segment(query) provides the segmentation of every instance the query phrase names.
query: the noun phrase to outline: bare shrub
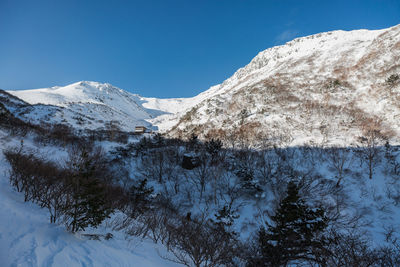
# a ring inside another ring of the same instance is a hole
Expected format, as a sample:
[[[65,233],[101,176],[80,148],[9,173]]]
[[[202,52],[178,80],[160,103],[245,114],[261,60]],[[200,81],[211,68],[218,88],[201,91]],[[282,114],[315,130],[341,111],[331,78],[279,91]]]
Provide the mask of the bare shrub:
[[[22,149],[10,150],[4,152],[6,158],[11,165],[10,180],[11,185],[19,192],[24,192],[24,201],[32,201],[49,210],[51,223],[55,223],[60,217],[65,207],[65,190],[66,188],[64,183],[65,171],[54,163],[45,160],[37,157],[32,152],[28,153],[24,153]]]
[[[179,157],[176,150],[169,147],[163,147],[159,148],[156,148],[148,150],[142,154],[141,159],[141,164],[139,168],[139,173],[150,180],[155,180],[161,183],[166,179],[169,179],[177,165],[176,163]]]
[[[361,150],[361,154],[367,162],[369,178],[372,179],[374,170],[375,167],[380,160],[380,146],[387,137],[387,134],[383,133],[382,124],[380,120],[366,119],[363,124],[363,137],[359,138],[364,146]]]
[[[348,168],[351,164],[351,151],[346,148],[332,147],[328,149],[327,150],[327,157],[329,164],[335,171],[337,175],[337,182],[336,186],[339,186],[344,174],[344,170]]]
[[[203,217],[198,217],[194,218],[183,218],[176,224],[172,224],[168,225],[168,229],[171,234],[171,243],[170,250],[174,257],[169,257],[163,256],[165,259],[182,264],[186,266],[206,267],[226,265],[225,266],[233,265],[234,260],[238,253],[237,241],[228,233],[220,227],[213,226]]]

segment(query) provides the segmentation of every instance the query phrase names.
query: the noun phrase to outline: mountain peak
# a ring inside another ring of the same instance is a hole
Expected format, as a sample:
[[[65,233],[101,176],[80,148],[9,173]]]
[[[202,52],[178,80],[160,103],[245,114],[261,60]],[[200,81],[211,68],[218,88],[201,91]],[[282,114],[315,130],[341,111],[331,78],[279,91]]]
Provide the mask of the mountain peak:
[[[264,72],[258,77],[265,76],[269,76],[281,69],[286,68],[288,62],[298,62],[305,58],[313,59],[319,57],[319,62],[330,61],[336,58],[340,58],[342,54],[347,52],[343,50],[363,49],[372,43],[377,36],[393,28],[379,30],[357,30],[347,31],[339,30],[316,34],[297,38],[282,45],[269,48],[260,52],[251,60],[249,64],[235,72],[231,77],[221,84],[221,88],[227,86],[231,87],[236,83],[240,82],[244,77],[248,78],[253,72]],[[363,54],[354,52],[351,59],[356,60]]]
[[[146,120],[152,118],[154,113],[143,107],[137,96],[127,92],[108,83],[103,83],[92,81],[80,81],[64,86],[29,90],[9,91],[12,94],[20,98],[33,105],[38,104],[43,104],[55,106],[63,108],[63,114],[55,116],[57,120],[65,121],[77,128],[87,128],[94,129],[104,127],[105,123],[111,121],[118,121],[123,130],[132,131],[136,125],[151,126]],[[78,124],[74,122],[77,120]]]
[[[187,136],[191,134],[229,140],[234,133],[245,135],[239,138],[247,138],[246,142],[252,142],[256,139],[280,138],[290,145],[303,145],[307,142],[344,144],[357,143],[357,137],[362,135],[368,120],[380,121],[382,129],[388,133],[388,139],[394,133],[395,138],[391,140],[397,142],[400,135],[400,126],[394,118],[400,117],[400,109],[397,103],[400,98],[399,81],[394,85],[388,85],[386,81],[390,75],[400,74],[400,24],[387,29],[377,30],[334,31],[297,38],[285,44],[264,50],[251,60],[249,64],[238,70],[221,84],[210,88],[208,96],[189,111],[176,118],[176,125],[169,131],[172,136]]]
[[[124,91],[121,89],[116,87],[109,83],[102,83],[94,81],[79,81],[66,86],[64,87],[68,87],[72,89],[86,89],[96,91],[113,91],[111,90],[118,91]]]
[[[400,24],[387,29],[379,30],[334,31],[297,38],[285,44],[267,49],[259,53],[245,66],[236,71],[230,78],[192,98],[170,99],[145,98],[129,93],[110,84],[91,81],[81,81],[62,87],[9,92],[32,104],[43,103],[66,108],[74,112],[79,109],[83,110],[87,117],[99,117],[98,121],[119,120],[127,130],[138,124],[149,126],[153,124],[169,134],[182,137],[196,134],[200,137],[216,137],[229,142],[229,135],[236,132],[245,133],[254,138],[279,138],[292,145],[300,145],[312,141],[318,143],[327,142],[345,144],[355,143],[363,130],[365,120],[380,120],[385,127],[400,136],[400,126],[396,121],[400,114],[398,103],[400,96],[399,83],[389,85],[385,82],[390,75],[400,74]]]

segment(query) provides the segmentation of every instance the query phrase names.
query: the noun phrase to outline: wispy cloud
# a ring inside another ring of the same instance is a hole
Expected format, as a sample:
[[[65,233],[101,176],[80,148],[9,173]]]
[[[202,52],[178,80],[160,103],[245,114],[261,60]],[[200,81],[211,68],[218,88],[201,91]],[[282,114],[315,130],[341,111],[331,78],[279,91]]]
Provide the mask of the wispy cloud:
[[[289,29],[284,31],[275,37],[275,41],[277,44],[281,44],[291,40],[295,38],[299,33],[297,30]]]

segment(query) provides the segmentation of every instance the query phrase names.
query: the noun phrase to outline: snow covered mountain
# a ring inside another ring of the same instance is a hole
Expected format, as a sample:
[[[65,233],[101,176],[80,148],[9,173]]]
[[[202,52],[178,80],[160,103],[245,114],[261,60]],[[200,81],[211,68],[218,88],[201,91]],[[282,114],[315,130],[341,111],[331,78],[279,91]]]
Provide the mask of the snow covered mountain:
[[[147,98],[132,94],[108,84],[93,82],[79,82],[63,87],[8,92],[31,104],[44,104],[53,106],[52,113],[47,110],[34,113],[39,117],[46,113],[46,120],[70,124],[74,127],[96,129],[111,121],[117,121],[121,129],[130,131],[137,125],[152,126],[156,129],[174,136],[188,137],[193,133],[203,137],[217,137],[229,142],[233,138],[249,143],[254,143],[260,140],[273,139],[292,145],[315,143],[320,144],[354,144],[363,133],[367,124],[375,123],[395,142],[399,141],[400,126],[397,121],[400,116],[400,78],[400,25],[381,30],[333,31],[296,39],[285,44],[262,51],[246,66],[240,69],[225,81],[192,98],[163,99]]]
[[[151,123],[150,121],[158,121],[163,122],[164,130],[168,130],[172,125],[168,127],[167,119],[174,116],[180,112],[187,110],[210,95],[206,92],[194,98],[173,98],[169,99],[147,98],[125,91],[110,84],[90,81],[82,81],[65,86],[27,90],[11,90],[7,92],[3,91],[4,99],[8,97],[14,101],[19,103],[17,110],[14,104],[13,109],[20,118],[31,121],[43,121],[47,122],[68,124],[79,129],[96,129],[103,128],[107,123],[112,122],[117,123],[123,131],[131,131],[138,125],[150,127],[157,130],[159,123]]]
[[[372,121],[397,141],[400,134],[400,125],[398,121],[400,114],[399,100],[400,94],[399,78],[400,68],[400,24],[389,29],[370,31],[366,30],[346,31],[336,31],[318,34],[293,40],[284,45],[271,48],[260,53],[247,65],[221,84],[212,87],[205,93],[209,96],[202,100],[189,111],[171,118],[178,123],[170,130],[170,134],[177,136],[187,136],[193,133],[203,136],[217,136],[223,139],[238,138],[250,142],[263,139],[278,138],[291,145],[313,143],[328,143],[350,144],[357,141],[357,137],[362,135],[366,125]]]
[[[136,125],[146,125],[175,136],[185,137],[194,133],[200,136],[220,137],[226,145],[236,141],[244,144],[274,141],[284,145],[331,144],[355,145],[366,129],[378,130],[393,142],[399,143],[400,129],[400,25],[384,30],[335,31],[296,39],[286,44],[263,51],[226,81],[192,98],[161,99],[140,97],[108,84],[84,81],[65,86],[21,91],[0,91],[0,117],[9,111],[19,118],[34,123],[47,122],[68,124],[78,129],[100,129],[112,123],[117,124],[122,130],[131,131]],[[357,217],[359,230],[377,246],[387,243],[391,236],[397,239],[400,217],[399,148],[395,146],[372,149],[323,149],[310,147],[237,151],[224,150],[218,164],[203,158],[209,172],[205,176],[200,169],[184,170],[180,160],[194,147],[179,144],[148,148],[150,152],[142,157],[129,153],[129,145],[106,141],[97,143],[112,157],[113,168],[126,167],[127,178],[138,179],[147,174],[157,193],[165,194],[187,220],[204,206],[212,214],[228,201],[240,215],[235,222],[235,230],[245,238],[260,227],[258,223],[271,214],[283,194],[286,180],[299,179],[304,186],[304,194],[308,201],[326,205],[328,210],[341,217],[333,223],[340,229],[355,228],[347,223]],[[61,225],[48,223],[48,212],[35,203],[26,203],[22,192],[16,192],[10,183],[11,167],[4,154],[0,153],[0,217],[6,218],[0,221],[0,261],[6,266],[73,266],[77,265],[98,266],[177,266],[178,263],[162,260],[173,256],[161,242],[155,243],[142,237],[141,233],[136,236],[113,227],[124,218],[119,211],[97,228],[69,235]],[[35,131],[24,133],[12,133],[11,127],[0,128],[0,152],[10,149],[25,149],[53,162],[65,163],[71,150],[66,143],[37,140]],[[154,163],[156,158],[169,165],[162,180]],[[369,161],[370,178],[368,178],[368,152],[373,150],[377,153]],[[87,234],[97,234],[102,240],[91,240]],[[110,240],[103,238],[109,233],[113,234]]]
[[[46,121],[69,124],[77,128],[81,128],[96,129],[104,127],[105,123],[113,122],[117,124],[122,130],[131,131],[138,125],[152,126],[146,120],[163,113],[157,110],[145,109],[141,104],[140,97],[132,94],[108,84],[103,84],[95,82],[89,82],[83,81],[62,87],[55,87],[31,90],[11,91],[8,92],[22,99],[28,103],[34,105],[42,104],[57,109],[47,116]],[[36,112],[36,118],[40,120],[43,119],[43,114]]]

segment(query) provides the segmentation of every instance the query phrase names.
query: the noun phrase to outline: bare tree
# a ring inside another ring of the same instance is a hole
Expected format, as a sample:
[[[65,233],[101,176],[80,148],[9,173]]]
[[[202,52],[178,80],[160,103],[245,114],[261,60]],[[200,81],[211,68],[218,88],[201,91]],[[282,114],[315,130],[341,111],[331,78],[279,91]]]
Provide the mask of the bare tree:
[[[373,175],[374,169],[380,158],[380,154],[379,143],[382,139],[382,136],[379,130],[375,129],[370,129],[365,132],[364,136],[361,140],[364,145],[364,146],[361,150],[361,154],[364,158],[367,164],[368,168],[369,179],[372,179]]]
[[[120,125],[119,121],[113,120],[112,120],[105,123],[105,127],[108,132],[109,136],[109,140],[114,141],[117,134],[117,133],[121,131]]]
[[[217,182],[217,186],[218,196],[224,203],[224,205],[228,206],[230,208],[236,208],[238,209],[240,205],[244,205],[244,203],[239,204],[241,203],[236,204],[240,198],[242,194],[242,190],[241,183],[237,180],[239,179],[232,179],[228,174],[224,173],[220,177]]]
[[[206,184],[210,178],[211,174],[211,167],[210,169],[211,158],[204,152],[206,151],[202,151],[199,157],[200,163],[197,167],[193,169],[191,177],[191,179],[194,184],[198,190],[200,194],[199,199],[200,203],[202,201],[204,190],[205,192]]]
[[[370,241],[363,236],[358,234],[345,234],[332,230],[330,232],[328,240],[327,253],[320,255],[326,266],[358,266],[362,267],[375,266],[388,266],[392,267],[399,266],[400,262],[400,245],[396,239],[394,242],[389,241],[390,245],[379,247],[374,247],[370,242]]]
[[[259,156],[257,160],[257,172],[259,176],[263,178],[263,182],[266,183],[271,179],[274,173],[275,168],[277,164],[277,160],[278,160],[276,155],[272,149],[262,149],[264,150],[260,151]]]
[[[372,179],[374,169],[380,159],[380,146],[383,145],[384,141],[389,139],[393,135],[393,131],[389,128],[384,126],[381,119],[377,118],[370,118],[362,120],[362,126],[363,136],[359,138],[362,144],[363,144],[363,148],[360,150],[360,154],[367,163],[368,167],[369,178]]]
[[[58,219],[62,216],[64,207],[65,205],[65,197],[66,197],[64,189],[65,188],[64,183],[56,182],[54,182],[48,186],[47,191],[43,196],[41,204],[41,207],[45,207],[49,210],[50,216],[50,222],[52,223],[56,223]]]
[[[331,167],[336,171],[337,175],[337,182],[336,186],[339,186],[341,181],[343,178],[343,174],[345,169],[349,167],[351,163],[351,153],[348,148],[330,147],[327,151],[327,157],[330,167]]]
[[[221,266],[225,266],[232,263],[237,254],[237,241],[232,237],[231,233],[224,231],[223,227],[215,227],[203,216],[199,217],[193,218],[182,218],[180,222],[176,224],[172,224],[168,225],[168,228],[171,233],[171,243],[170,252],[175,256],[173,257],[161,256],[165,259],[182,264],[186,266],[206,267]]]
[[[168,178],[173,172],[176,166],[175,160],[178,156],[175,150],[171,149],[168,147],[163,147],[159,148],[154,148],[147,151],[142,155],[141,159],[141,165],[139,168],[140,173],[147,178],[152,180],[156,180],[161,184],[165,178],[169,179]]]

